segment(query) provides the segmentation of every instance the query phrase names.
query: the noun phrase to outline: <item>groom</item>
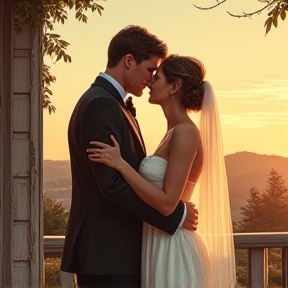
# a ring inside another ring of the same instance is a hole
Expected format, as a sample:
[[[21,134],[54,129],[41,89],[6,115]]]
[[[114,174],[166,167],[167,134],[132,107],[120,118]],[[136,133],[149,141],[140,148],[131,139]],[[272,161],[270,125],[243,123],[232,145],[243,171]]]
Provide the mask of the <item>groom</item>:
[[[167,54],[167,45],[150,33],[144,28],[136,26],[128,26],[115,35],[111,41],[108,50],[108,62],[106,71],[98,76],[95,81],[79,100],[74,110],[69,123],[68,135],[72,176],[72,200],[63,253],[62,257],[61,270],[77,274],[77,281],[80,288],[109,288],[113,287],[140,288],[142,221],[146,222],[172,235],[178,227],[182,226],[190,230],[195,229],[197,214],[191,205],[186,207],[181,201],[170,216],[165,217],[143,202],[133,191],[119,173],[105,165],[91,162],[87,157],[86,150],[90,145],[90,141],[95,140],[112,144],[109,135],[114,135],[121,148],[122,157],[137,171],[141,162],[146,155],[144,143],[136,120],[128,110],[124,102],[127,92],[141,97],[144,88],[151,79],[160,62]]]

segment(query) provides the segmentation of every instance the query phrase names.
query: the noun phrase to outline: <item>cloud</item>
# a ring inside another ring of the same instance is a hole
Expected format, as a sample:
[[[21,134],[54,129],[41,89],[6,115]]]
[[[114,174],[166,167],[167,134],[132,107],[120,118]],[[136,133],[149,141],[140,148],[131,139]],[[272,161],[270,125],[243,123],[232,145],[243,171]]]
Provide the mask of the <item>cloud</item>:
[[[231,100],[232,108],[236,105],[241,106],[241,110],[239,113],[238,111],[233,114],[221,114],[221,122],[225,125],[241,128],[258,128],[273,125],[288,125],[288,79],[280,79],[269,81],[260,80],[256,83],[245,83],[246,88],[226,91],[217,91],[217,96],[224,98],[226,102]]]
[[[257,104],[269,104],[273,103],[278,104],[282,104],[286,102],[288,106],[288,79],[278,79],[280,80],[265,81],[260,79],[258,83],[247,83],[243,84],[248,88],[234,90],[222,91],[217,91],[217,96],[225,98],[242,98],[242,103]],[[249,98],[249,100],[246,99]]]
[[[223,114],[225,115],[220,115],[221,121],[223,125],[233,126],[239,128],[260,128],[272,125],[287,125],[288,127],[288,111],[284,112],[254,112],[240,113],[235,115]]]

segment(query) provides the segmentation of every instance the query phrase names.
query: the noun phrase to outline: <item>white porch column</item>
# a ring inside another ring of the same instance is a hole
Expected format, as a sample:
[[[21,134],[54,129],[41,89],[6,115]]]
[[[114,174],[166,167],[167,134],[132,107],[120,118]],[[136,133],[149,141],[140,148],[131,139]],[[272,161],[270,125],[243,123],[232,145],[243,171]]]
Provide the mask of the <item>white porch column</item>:
[[[0,287],[7,288],[29,287],[34,288],[43,286],[43,237],[42,188],[42,103],[40,95],[41,91],[41,70],[42,60],[40,52],[41,36],[40,30],[35,32],[31,27],[23,27],[21,34],[17,35],[14,31],[13,20],[13,9],[11,0],[1,0],[0,5],[0,122],[0,149],[1,153],[0,162]]]

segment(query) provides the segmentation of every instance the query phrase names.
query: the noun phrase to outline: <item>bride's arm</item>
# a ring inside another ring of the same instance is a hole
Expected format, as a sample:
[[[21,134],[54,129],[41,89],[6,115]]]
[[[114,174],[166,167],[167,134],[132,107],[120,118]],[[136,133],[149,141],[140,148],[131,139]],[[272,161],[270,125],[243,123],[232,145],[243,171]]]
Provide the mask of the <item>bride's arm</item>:
[[[88,149],[87,152],[94,152],[96,151],[101,158],[94,155],[96,153],[88,155],[91,161],[103,163],[117,170],[129,184],[139,197],[150,206],[156,209],[162,214],[166,216],[170,215],[176,207],[180,199],[188,177],[197,149],[197,141],[195,141],[195,130],[189,125],[182,125],[175,128],[171,137],[169,145],[169,159],[164,179],[163,190],[157,187],[145,179],[126,162],[121,157],[118,142],[112,137],[115,147],[113,147],[96,141],[91,143],[103,148],[105,149]]]

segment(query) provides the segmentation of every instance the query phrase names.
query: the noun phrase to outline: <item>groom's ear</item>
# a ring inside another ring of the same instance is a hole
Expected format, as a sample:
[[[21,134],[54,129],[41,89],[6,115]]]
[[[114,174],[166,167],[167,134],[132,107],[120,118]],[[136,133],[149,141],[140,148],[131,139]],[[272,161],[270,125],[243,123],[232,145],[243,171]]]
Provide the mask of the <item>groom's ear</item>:
[[[176,81],[178,82],[174,82],[169,94],[172,95],[178,92],[179,90],[180,92],[181,85],[181,81]]]
[[[132,54],[126,54],[124,57],[124,64],[127,69],[130,69],[132,65],[132,63],[134,60],[134,58]]]

